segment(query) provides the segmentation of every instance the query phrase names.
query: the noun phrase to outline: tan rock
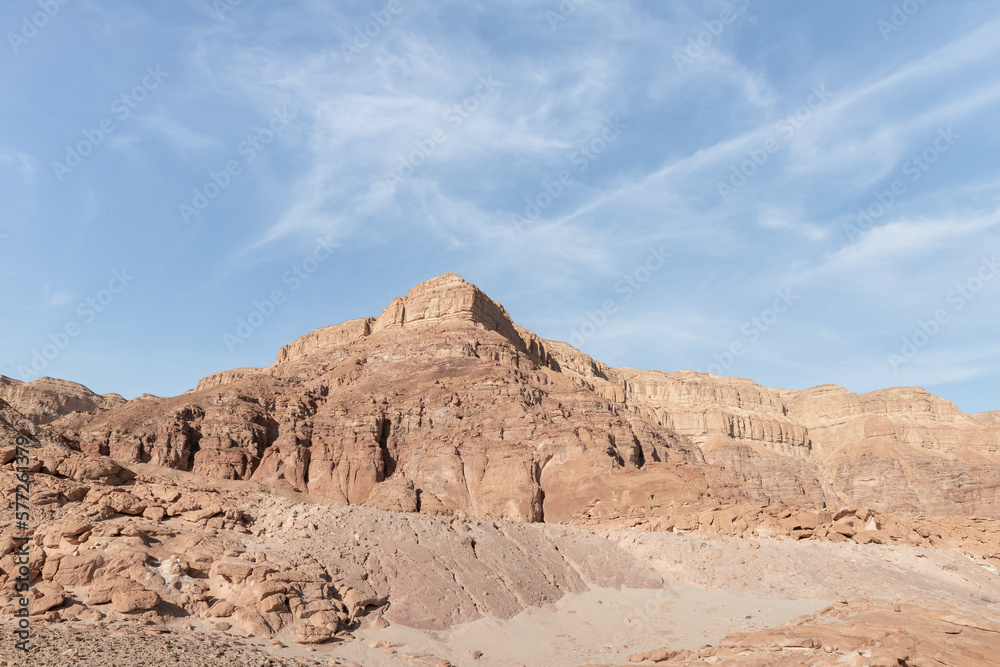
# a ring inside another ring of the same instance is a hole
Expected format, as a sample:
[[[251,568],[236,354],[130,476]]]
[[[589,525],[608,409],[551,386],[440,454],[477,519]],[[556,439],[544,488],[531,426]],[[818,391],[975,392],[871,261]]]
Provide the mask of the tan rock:
[[[255,607],[240,607],[231,615],[231,622],[245,632],[257,636],[266,637],[270,637],[274,631],[267,621]]]
[[[249,564],[224,561],[218,561],[212,566],[210,571],[212,575],[217,575],[222,577],[233,583],[240,583],[247,579],[253,572],[253,566]]]
[[[45,377],[26,383],[0,375],[0,397],[36,424],[46,424],[62,416],[76,412],[89,413],[125,404],[125,399],[116,394],[97,395],[82,385],[68,381]]]
[[[236,610],[235,604],[227,600],[221,600],[217,602],[209,609],[208,614],[211,617],[230,617]]]
[[[102,577],[96,580],[90,585],[84,598],[84,602],[89,605],[97,605],[110,603],[115,592],[136,591],[142,591],[142,586],[136,582],[126,578],[115,575],[111,575]]]
[[[416,512],[419,505],[417,494],[412,480],[399,477],[388,480],[376,485],[372,492],[366,500],[366,504],[379,509],[396,512]]]
[[[123,590],[113,592],[111,598],[112,607],[119,613],[130,613],[138,611],[147,611],[156,608],[160,602],[160,598],[155,592],[146,590]]]
[[[142,513],[143,518],[156,522],[159,522],[163,520],[166,514],[166,509],[161,506],[147,506]]]
[[[73,587],[89,584],[93,579],[96,571],[105,564],[105,557],[100,553],[91,552],[79,555],[66,555],[58,560],[58,571],[50,577],[64,586]]]
[[[274,595],[283,594],[288,591],[288,583],[275,580],[267,580],[253,583],[251,589],[256,598],[261,600]]]
[[[267,614],[288,611],[287,598],[283,595],[273,595],[258,601],[256,607],[259,612],[266,617]]]
[[[296,630],[296,643],[308,645],[324,643],[332,639],[336,631],[323,626],[318,626],[307,623],[302,623]]]
[[[123,491],[115,491],[104,496],[101,502],[115,511],[115,512],[132,515],[142,515],[148,505],[130,493]]]
[[[858,521],[854,516],[838,519],[833,525],[833,530],[838,533],[846,537],[852,537],[861,529]]]
[[[67,539],[79,537],[83,534],[87,533],[93,528],[93,524],[86,522],[72,521],[58,525],[58,531],[60,536]]]
[[[860,544],[866,544],[871,543],[880,544],[884,544],[888,541],[888,538],[884,532],[877,530],[861,530],[853,536],[854,541]]]
[[[58,583],[43,583],[31,589],[30,588],[31,599],[29,605],[29,613],[33,616],[43,614],[63,604],[67,598],[66,593],[62,585]]]

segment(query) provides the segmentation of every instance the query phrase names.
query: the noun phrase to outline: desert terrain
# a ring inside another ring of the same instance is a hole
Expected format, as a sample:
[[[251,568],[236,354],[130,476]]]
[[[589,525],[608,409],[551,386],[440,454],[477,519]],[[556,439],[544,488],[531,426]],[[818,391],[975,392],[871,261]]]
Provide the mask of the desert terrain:
[[[11,639],[0,644],[0,665],[551,665],[996,665],[1000,649],[1000,412],[969,414],[918,387],[894,388],[858,395],[831,384],[796,392],[717,375],[610,367],[564,343],[546,340],[515,324],[503,306],[453,273],[421,283],[374,315],[318,329],[283,347],[270,367],[221,370],[175,397],[98,395],[80,384],[48,377],[26,383],[0,376],[0,475],[7,505],[0,517],[0,611],[12,632],[26,607],[33,646],[26,658]],[[28,527],[18,526],[14,495],[27,479]],[[18,594],[18,576],[31,585]]]

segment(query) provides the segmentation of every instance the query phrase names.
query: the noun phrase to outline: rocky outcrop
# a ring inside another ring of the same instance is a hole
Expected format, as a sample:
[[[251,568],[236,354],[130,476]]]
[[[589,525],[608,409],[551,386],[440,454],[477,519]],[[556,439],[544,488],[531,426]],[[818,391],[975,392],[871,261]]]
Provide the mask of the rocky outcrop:
[[[961,413],[954,404],[913,386],[881,390],[859,396],[834,385],[824,385],[799,392],[785,392],[785,404],[790,417],[806,426],[819,456],[824,459],[834,456],[841,450],[862,441],[887,441],[939,452],[967,450],[983,453],[997,453],[1000,449],[1000,431],[984,417]]]
[[[760,386],[748,380],[688,372],[672,373],[615,368],[610,373],[625,387],[625,399],[658,422],[702,445],[721,435],[738,442],[759,444],[786,455],[803,458],[809,457],[811,448],[808,426],[788,417],[781,391]]]
[[[799,456],[789,456],[781,454],[762,444],[741,442],[722,436],[717,436],[702,447],[707,462],[719,467],[751,488],[760,488],[762,495],[770,501],[819,508],[839,504],[839,497],[833,486],[826,481],[821,470],[810,461]]]
[[[341,348],[369,335],[376,318],[352,319],[340,324],[324,327],[304,335],[292,343],[283,347],[277,355],[276,365],[288,364],[318,353],[327,352],[334,354]]]
[[[47,377],[43,377],[27,383],[0,375],[0,398],[16,409],[35,424],[46,424],[62,416],[75,412],[83,412],[87,413],[108,409],[124,404],[126,399],[117,394],[98,395],[78,383]]]
[[[240,368],[217,372],[200,380],[194,390],[188,390],[188,393],[210,389],[223,385],[234,383],[258,374],[266,374],[266,369],[254,367],[244,367]],[[159,397],[146,394],[142,397],[155,399]]]
[[[602,488],[614,488],[599,480],[649,466],[704,462],[698,448],[571,381],[547,364],[540,340],[521,336],[503,309],[472,286],[451,275],[417,286],[375,320],[356,320],[312,333],[283,349],[269,369],[241,369],[205,378],[196,390],[174,398],[135,401],[108,414],[68,416],[51,426],[82,451],[119,460],[167,466],[215,478],[256,481],[338,502],[413,507],[413,497],[389,498],[379,484],[412,490],[419,512],[542,521],[547,503],[561,516],[583,515],[594,499],[576,493],[583,480]],[[691,481],[702,488],[708,484],[695,470]]]

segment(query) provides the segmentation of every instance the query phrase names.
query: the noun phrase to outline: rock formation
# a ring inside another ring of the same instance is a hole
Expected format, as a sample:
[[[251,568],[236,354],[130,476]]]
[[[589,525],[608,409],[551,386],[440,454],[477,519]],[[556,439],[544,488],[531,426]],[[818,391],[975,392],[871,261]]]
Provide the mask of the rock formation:
[[[352,320],[309,333],[281,349],[272,367],[225,370],[201,380],[196,389],[176,397],[135,401],[106,410],[71,413],[49,426],[76,449],[126,462],[147,462],[216,478],[264,482],[332,501],[381,507],[412,507],[421,512],[534,521],[654,515],[690,503],[775,502],[818,508],[858,504],[889,512],[1000,516],[1000,455],[996,414],[964,415],[951,403],[916,388],[889,389],[858,396],[831,384],[799,392],[766,388],[747,380],[684,371],[673,373],[608,367],[564,343],[547,341],[514,324],[505,309],[456,275],[448,274],[420,284],[391,302],[379,317]]]
[[[258,647],[207,649],[199,636],[269,638],[273,649],[346,645],[365,633],[401,625],[426,637],[488,619],[494,628],[597,590],[645,591],[661,600],[673,579],[697,586],[754,587],[789,596],[796,585],[818,601],[845,592],[853,597],[786,624],[791,614],[768,626],[747,615],[714,645],[657,648],[638,628],[617,652],[642,637],[647,650],[629,652],[636,664],[991,664],[1000,616],[993,594],[1000,556],[1000,412],[968,415],[919,388],[886,389],[859,396],[831,384],[802,391],[766,388],[744,379],[609,367],[566,344],[542,339],[514,323],[504,308],[458,276],[448,274],[416,286],[380,314],[318,329],[283,347],[270,367],[221,370],[176,397],[97,395],[78,384],[45,378],[26,384],[0,377],[0,484],[17,486],[14,444],[20,437],[31,450],[32,547],[30,613],[36,624],[72,627],[76,643],[62,658],[101,654],[78,635],[86,628],[145,628],[154,635],[178,632],[200,653],[197,664],[247,664]],[[14,613],[17,533],[9,513],[0,523],[0,613]],[[407,651],[401,642],[379,640],[368,645],[384,659],[409,664],[450,665],[433,650]],[[489,665],[489,653],[465,647],[462,655]],[[958,645],[965,663],[948,663],[947,652]],[[144,635],[150,646],[171,643]]]
[[[393,625],[433,633],[489,618],[494,625],[594,590],[647,590],[652,599],[673,599],[666,575],[697,585],[718,587],[727,579],[752,588],[756,577],[793,592],[803,587],[822,600],[843,584],[856,598],[783,626],[732,634],[698,650],[671,648],[634,654],[634,661],[688,664],[796,664],[798,658],[862,661],[871,656],[912,659],[942,655],[961,645],[966,665],[990,665],[998,622],[977,616],[989,605],[1000,560],[1000,522],[971,519],[921,519],[886,515],[864,508],[828,511],[773,505],[731,505],[647,520],[587,520],[597,532],[560,526],[386,512],[371,508],[298,502],[269,493],[266,486],[237,481],[224,482],[139,463],[124,467],[109,459],[31,441],[32,525],[29,607],[36,632],[45,637],[49,627],[72,628],[73,638],[50,665],[85,647],[81,631],[138,627],[173,637],[167,645],[195,640],[199,632],[233,641],[240,637],[271,638],[275,647],[348,644],[360,633]],[[5,517],[0,527],[0,613],[11,615],[18,605],[12,585],[17,573],[13,524]],[[0,485],[15,484],[14,430],[0,427]],[[407,664],[443,664],[433,653],[401,653],[404,644],[374,641],[371,647]],[[900,568],[899,557],[927,560],[923,580]],[[845,542],[853,548],[838,572],[834,552],[819,546]],[[216,662],[216,648],[189,664],[263,664],[267,662]],[[814,568],[816,592],[797,580],[802,569]],[[144,636],[131,639],[153,647],[160,639]],[[114,640],[87,654],[109,653]],[[806,556],[792,548],[813,543]],[[0,661],[11,647],[0,646]],[[923,607],[909,600],[922,595]],[[883,557],[876,550],[895,547]],[[901,578],[887,586],[886,576]]]
[[[125,404],[125,399],[117,394],[98,395],[78,383],[46,377],[27,383],[0,375],[0,398],[36,424],[46,424],[62,416],[75,412],[93,412]]]

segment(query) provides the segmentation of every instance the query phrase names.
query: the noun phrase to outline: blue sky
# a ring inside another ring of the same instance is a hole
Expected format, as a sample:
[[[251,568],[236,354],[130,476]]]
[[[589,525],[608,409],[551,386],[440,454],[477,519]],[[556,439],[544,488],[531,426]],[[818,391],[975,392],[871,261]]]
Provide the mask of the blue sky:
[[[546,338],[565,340],[613,366],[718,372],[792,390],[833,382],[858,393],[891,386],[923,386],[970,412],[1000,409],[998,230],[1000,199],[1000,6],[988,0],[823,3],[554,0],[497,2],[193,0],[144,4],[101,0],[16,0],[0,5],[0,211],[0,373],[23,379],[47,375],[79,381],[100,392],[178,394],[217,369],[270,364],[280,346],[319,326],[374,314],[415,283],[448,271],[458,273],[507,306],[515,320]]]

